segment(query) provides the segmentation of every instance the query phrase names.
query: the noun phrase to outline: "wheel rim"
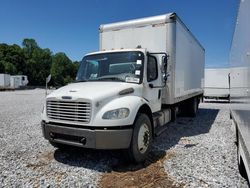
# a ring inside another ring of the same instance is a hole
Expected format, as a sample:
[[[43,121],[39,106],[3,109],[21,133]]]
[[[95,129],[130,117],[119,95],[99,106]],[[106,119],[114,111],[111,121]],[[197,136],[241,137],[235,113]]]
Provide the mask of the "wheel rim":
[[[143,123],[145,124],[142,124],[139,130],[138,137],[138,148],[139,152],[143,154],[144,153],[146,152],[149,146],[150,136],[149,132],[149,128],[147,124]]]

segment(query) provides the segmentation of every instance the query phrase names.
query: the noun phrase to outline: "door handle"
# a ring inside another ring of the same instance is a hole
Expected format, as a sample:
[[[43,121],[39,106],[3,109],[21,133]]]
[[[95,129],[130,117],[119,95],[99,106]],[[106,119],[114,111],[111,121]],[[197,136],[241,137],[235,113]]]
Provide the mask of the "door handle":
[[[161,90],[159,88],[158,93],[158,99],[162,98],[161,97]]]

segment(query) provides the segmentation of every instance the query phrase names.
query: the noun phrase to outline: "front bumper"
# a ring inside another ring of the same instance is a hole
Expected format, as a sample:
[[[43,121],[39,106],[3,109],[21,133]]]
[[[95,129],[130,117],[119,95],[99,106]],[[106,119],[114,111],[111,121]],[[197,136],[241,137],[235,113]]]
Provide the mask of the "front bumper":
[[[45,123],[43,120],[41,123],[42,127],[43,135],[47,140],[58,143],[75,146],[87,148],[100,149],[124,149],[129,147],[131,141],[132,133],[132,128],[122,129],[112,129],[114,130],[106,129],[97,129],[91,130],[93,129],[79,128],[72,127],[65,125],[59,125],[51,123]]]

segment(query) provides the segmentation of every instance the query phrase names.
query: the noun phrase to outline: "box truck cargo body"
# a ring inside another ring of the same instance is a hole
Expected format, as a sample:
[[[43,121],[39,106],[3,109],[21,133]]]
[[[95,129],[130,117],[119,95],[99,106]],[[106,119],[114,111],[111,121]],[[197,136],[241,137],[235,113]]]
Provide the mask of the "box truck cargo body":
[[[238,162],[239,170],[243,177],[250,179],[250,34],[250,26],[249,22],[250,14],[250,0],[246,0],[244,1],[240,1],[240,4],[238,12],[237,21],[232,42],[230,56],[230,102],[231,100],[230,108],[230,112],[233,124],[235,125],[237,145],[238,147]]]
[[[100,33],[100,51],[88,54],[83,59],[77,74],[76,82],[60,88],[47,96],[42,115],[42,126],[44,137],[49,140],[51,144],[57,147],[63,147],[65,144],[88,148],[103,149],[126,149],[128,155],[132,160],[139,162],[144,161],[150,149],[153,138],[164,130],[168,122],[175,120],[177,113],[184,113],[191,116],[195,116],[198,109],[199,99],[203,94],[204,70],[204,49],[175,13],[109,24],[101,25],[99,29]]]
[[[169,55],[168,66],[168,70],[169,78],[167,82],[167,86],[163,89],[163,93],[162,100],[163,104],[173,104],[198,93],[202,93],[202,87],[204,76],[204,49],[180,19],[174,14],[168,14],[144,19],[133,20],[125,22],[120,22],[112,24],[101,25],[100,30],[100,50],[125,49],[132,49],[138,47],[145,48],[149,53],[158,52],[164,52]],[[160,64],[161,62],[162,54],[155,55]]]
[[[10,86],[10,75],[8,74],[0,74],[0,87],[3,88],[9,88]]]
[[[206,98],[225,99],[229,99],[229,77],[230,69],[228,68],[208,68],[206,69],[205,70],[205,74],[204,93],[204,97]]]

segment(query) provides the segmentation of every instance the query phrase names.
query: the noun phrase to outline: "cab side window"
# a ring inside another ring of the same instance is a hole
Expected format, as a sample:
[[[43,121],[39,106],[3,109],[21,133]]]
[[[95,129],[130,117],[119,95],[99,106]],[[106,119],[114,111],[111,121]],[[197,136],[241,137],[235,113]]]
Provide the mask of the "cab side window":
[[[148,56],[148,60],[147,71],[147,81],[150,82],[157,79],[158,75],[157,62],[156,58],[152,56]]]

